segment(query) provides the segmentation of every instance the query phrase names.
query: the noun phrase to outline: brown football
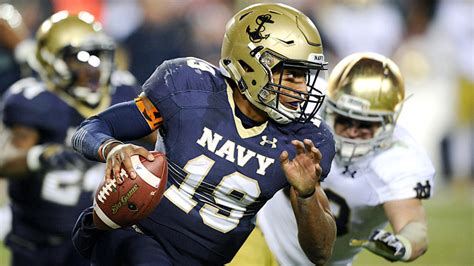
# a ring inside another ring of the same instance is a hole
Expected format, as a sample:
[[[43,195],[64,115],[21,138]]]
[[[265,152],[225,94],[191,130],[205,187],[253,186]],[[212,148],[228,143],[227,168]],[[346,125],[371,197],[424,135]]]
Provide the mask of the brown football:
[[[108,181],[104,180],[97,189],[94,199],[94,209],[93,218],[95,226],[100,229],[105,230],[113,229],[130,226],[142,219],[146,218],[155,208],[161,200],[166,186],[168,174],[167,161],[164,153],[152,151],[155,161],[148,161],[143,157],[136,155],[131,157],[132,164],[137,176],[134,180],[130,179],[122,167],[121,172],[124,182],[119,186],[114,179]]]

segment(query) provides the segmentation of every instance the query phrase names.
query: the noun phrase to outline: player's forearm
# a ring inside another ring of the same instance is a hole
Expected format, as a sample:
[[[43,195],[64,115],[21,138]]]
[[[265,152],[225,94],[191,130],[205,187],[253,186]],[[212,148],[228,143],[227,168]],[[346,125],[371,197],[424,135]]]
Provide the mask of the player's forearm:
[[[113,135],[108,127],[106,122],[99,119],[95,117],[90,119],[83,122],[80,127],[73,136],[72,140],[73,148],[77,151],[83,154],[86,158],[94,160],[99,161],[103,160],[99,155],[100,146],[105,142],[109,140],[114,139]]]
[[[141,114],[135,105],[133,101],[130,102],[118,104],[96,116],[84,121],[74,135],[72,140],[74,149],[82,154],[89,159],[100,161],[104,161],[100,156],[101,145],[108,141],[115,139],[120,140],[134,140],[148,135],[152,132],[144,120]]]
[[[14,134],[20,135],[17,131],[13,132],[10,129],[4,128],[0,130],[0,178],[18,178],[27,177],[30,172],[27,166],[27,159],[28,147],[21,147],[21,148],[14,144],[13,137],[14,139]],[[28,143],[30,146],[35,144],[35,141],[28,137],[22,136],[22,140]]]
[[[14,157],[16,158],[11,158],[0,161],[0,178],[7,178],[14,179],[26,177],[30,172],[29,173],[27,165],[26,152],[25,154]]]
[[[326,197],[321,187],[317,185],[315,193],[311,196],[305,199],[298,197],[292,188],[290,192],[291,201],[296,218],[298,227],[298,239],[303,250],[310,260],[316,264],[325,264],[330,257],[336,237],[336,223],[329,209],[329,205]]]
[[[409,223],[404,227],[400,231],[396,236],[401,236],[410,242],[407,245],[405,242],[405,246],[409,245],[408,249],[411,249],[411,254],[408,261],[412,261],[425,253],[428,247],[427,227],[425,222],[414,221]]]

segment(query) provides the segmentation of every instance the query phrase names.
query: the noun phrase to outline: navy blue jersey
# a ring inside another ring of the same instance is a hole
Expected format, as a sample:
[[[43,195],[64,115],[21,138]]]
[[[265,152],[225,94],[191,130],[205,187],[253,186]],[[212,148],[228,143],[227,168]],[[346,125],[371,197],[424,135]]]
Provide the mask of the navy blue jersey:
[[[177,254],[184,252],[208,262],[223,263],[230,261],[254,227],[256,213],[277,191],[289,185],[281,168],[279,157],[282,151],[288,151],[292,160],[296,152],[291,140],[311,139],[323,155],[321,163],[324,178],[328,173],[335,152],[333,137],[324,122],[318,127],[312,124],[291,123],[284,125],[278,124],[270,120],[258,126],[246,128],[236,114],[231,89],[217,68],[202,60],[193,57],[164,62],[143,86],[144,91],[163,117],[163,138],[169,162],[169,184],[162,201],[150,217],[140,223],[140,228],[160,241],[177,249]]]
[[[0,95],[2,95],[8,88],[13,83],[21,78],[21,67],[15,59],[14,54],[11,50],[1,45],[0,48],[0,78],[1,76],[0,83]]]
[[[34,238],[34,233],[69,236],[72,228],[81,211],[92,204],[92,193],[104,175],[104,164],[97,164],[84,172],[77,170],[39,172],[33,173],[25,179],[9,179],[9,192],[13,213],[13,231],[19,234],[26,234]],[[74,108],[69,105],[55,94],[45,89],[44,84],[33,78],[27,78],[17,82],[7,91],[3,103],[3,121],[5,125],[10,126],[19,125],[34,128],[40,133],[39,143],[57,143],[70,146],[70,133],[74,131],[85,118]],[[111,92],[110,105],[133,99],[138,94],[135,86],[119,84]]]

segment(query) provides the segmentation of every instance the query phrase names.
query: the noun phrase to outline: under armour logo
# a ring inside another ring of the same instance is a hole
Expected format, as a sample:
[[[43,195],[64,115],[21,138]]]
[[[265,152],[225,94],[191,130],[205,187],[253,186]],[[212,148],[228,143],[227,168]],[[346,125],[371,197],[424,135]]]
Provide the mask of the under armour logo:
[[[269,141],[266,135],[262,136],[262,142],[261,140],[260,145],[264,146],[266,144],[270,144],[272,149],[275,149],[276,147],[277,139],[275,138],[274,137],[272,141]]]
[[[347,174],[351,176],[353,178],[356,176],[354,175],[358,172],[356,170],[352,171],[349,168],[349,166],[345,166],[345,170],[341,173],[344,175]]]
[[[427,180],[424,186],[419,181],[414,189],[416,192],[416,198],[421,199],[426,199],[430,197],[431,193],[431,186],[428,180]]]
[[[271,34],[262,35],[262,32],[266,30],[264,24],[267,23],[273,23],[275,22],[271,20],[271,15],[269,14],[265,14],[257,17],[256,20],[258,27],[253,31],[250,30],[250,26],[247,26],[246,31],[249,36],[250,41],[257,43],[264,39],[267,39],[270,35]]]

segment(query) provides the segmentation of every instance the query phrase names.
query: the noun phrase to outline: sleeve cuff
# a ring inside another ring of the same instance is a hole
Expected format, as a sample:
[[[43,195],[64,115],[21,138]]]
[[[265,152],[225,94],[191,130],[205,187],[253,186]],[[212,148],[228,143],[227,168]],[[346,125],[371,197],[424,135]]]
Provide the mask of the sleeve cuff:
[[[40,145],[38,145],[29,149],[28,153],[27,154],[27,166],[30,171],[38,171],[41,167],[40,157],[44,150],[44,146]]]

